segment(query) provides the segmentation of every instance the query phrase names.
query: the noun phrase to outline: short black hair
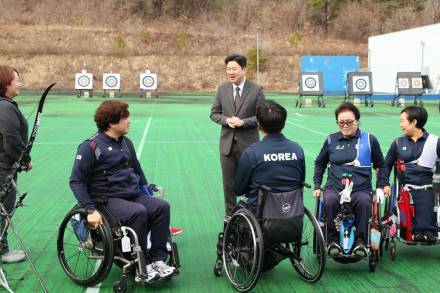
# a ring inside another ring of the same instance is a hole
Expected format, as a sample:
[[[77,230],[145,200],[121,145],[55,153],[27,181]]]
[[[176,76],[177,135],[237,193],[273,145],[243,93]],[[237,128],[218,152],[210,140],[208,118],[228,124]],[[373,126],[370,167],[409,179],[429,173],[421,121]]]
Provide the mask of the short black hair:
[[[286,109],[276,102],[272,100],[268,100],[261,102],[257,109],[256,116],[260,129],[269,134],[275,133],[279,133],[284,128],[286,119],[287,117],[287,113]]]
[[[342,103],[335,111],[335,116],[336,120],[338,119],[338,115],[342,112],[350,111],[351,112],[354,114],[356,120],[359,120],[360,118],[360,112],[358,108],[353,104],[349,102],[344,102],[346,103]]]
[[[230,55],[225,58],[225,64],[226,66],[229,62],[234,61],[238,63],[242,69],[246,68],[247,64],[247,59],[245,56],[237,54],[232,54],[234,55]]]
[[[425,108],[420,106],[412,105],[405,107],[401,112],[401,114],[406,112],[408,121],[411,123],[415,120],[416,120],[416,124],[415,126],[420,129],[424,129],[423,128],[426,123],[428,118],[428,114]]]

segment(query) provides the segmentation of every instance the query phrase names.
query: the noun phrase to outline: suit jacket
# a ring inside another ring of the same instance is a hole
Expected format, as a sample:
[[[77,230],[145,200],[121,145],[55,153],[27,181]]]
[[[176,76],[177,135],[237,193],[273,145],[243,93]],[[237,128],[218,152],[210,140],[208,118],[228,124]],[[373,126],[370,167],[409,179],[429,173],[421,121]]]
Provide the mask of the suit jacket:
[[[255,115],[258,106],[265,98],[262,87],[256,83],[247,79],[246,79],[241,96],[239,105],[237,109],[235,109],[234,95],[234,88],[232,83],[228,81],[220,85],[217,90],[216,97],[211,109],[211,113],[210,117],[212,121],[222,125],[220,140],[220,151],[222,154],[229,155],[234,137],[234,135],[241,152],[249,145],[258,141],[259,139],[257,123]],[[230,128],[225,119],[235,116],[244,121],[244,126],[237,128]]]

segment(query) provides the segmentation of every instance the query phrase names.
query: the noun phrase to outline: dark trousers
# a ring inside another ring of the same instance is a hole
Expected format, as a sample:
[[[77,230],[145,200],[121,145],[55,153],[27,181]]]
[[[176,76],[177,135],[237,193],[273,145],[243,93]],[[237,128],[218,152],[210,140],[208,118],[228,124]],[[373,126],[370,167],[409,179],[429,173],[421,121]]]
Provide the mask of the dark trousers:
[[[437,222],[435,213],[434,212],[434,190],[431,188],[426,190],[422,189],[418,190],[412,189],[410,192],[414,203],[415,213],[415,217],[413,225],[414,231],[435,231],[437,228],[436,222]]]
[[[232,215],[232,212],[237,203],[236,202],[236,195],[234,191],[234,183],[238,162],[240,158],[241,152],[238,146],[238,143],[234,140],[232,144],[230,153],[227,155],[220,153],[220,159],[222,171],[223,187],[225,203],[225,215]]]
[[[354,224],[357,232],[356,236],[366,241],[368,233],[368,224],[371,214],[372,197],[369,191],[356,191],[351,193],[351,207],[352,211],[355,216],[355,220]],[[338,242],[339,238],[335,225],[334,220],[341,210],[340,197],[339,192],[333,189],[324,189],[323,200],[324,198],[324,209],[328,230],[328,242],[334,241]]]
[[[147,197],[144,194],[129,200],[120,198],[109,198],[106,207],[110,213],[124,225],[128,226],[135,230],[142,248],[145,254],[147,263],[166,259],[168,255],[168,251],[166,246],[169,238],[170,212],[170,205],[165,201],[155,197]],[[148,243],[147,236],[151,231],[150,241],[151,239],[151,247],[149,252],[147,246]]]
[[[16,193],[15,189],[12,188],[4,197],[2,200],[3,203],[7,212],[10,213],[13,211],[15,205],[16,197]],[[5,254],[9,251],[9,247],[7,239],[7,232],[5,232],[4,236],[0,244],[1,246],[1,254]],[[2,170],[1,172],[0,170],[0,188],[2,191],[2,187],[5,182],[6,178],[10,173],[10,171],[6,172]],[[3,220],[3,219],[1,219],[2,223],[2,229],[4,225]],[[17,179],[15,176],[15,180],[17,183]]]

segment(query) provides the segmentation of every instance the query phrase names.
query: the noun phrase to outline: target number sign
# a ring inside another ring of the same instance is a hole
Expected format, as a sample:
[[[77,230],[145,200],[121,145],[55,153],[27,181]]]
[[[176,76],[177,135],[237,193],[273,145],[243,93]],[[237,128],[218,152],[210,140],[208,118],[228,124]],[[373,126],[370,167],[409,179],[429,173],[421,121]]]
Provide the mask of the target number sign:
[[[93,74],[91,73],[76,73],[75,78],[75,89],[78,90],[92,90],[93,88]]]
[[[120,74],[114,74],[112,73],[110,74],[106,73],[108,74],[103,74],[103,89],[106,90],[119,90],[120,88]]]
[[[423,87],[423,85],[422,78],[412,78],[412,88],[418,89],[422,89]]]
[[[302,90],[305,92],[309,91],[310,92],[315,92],[320,91],[319,80],[319,75],[315,74],[303,74],[302,77],[302,83],[303,85]]]
[[[157,89],[157,74],[151,73],[144,73],[140,74],[140,89],[147,90],[153,90]]]
[[[402,89],[408,89],[409,87],[409,78],[399,78],[398,81],[398,87]]]

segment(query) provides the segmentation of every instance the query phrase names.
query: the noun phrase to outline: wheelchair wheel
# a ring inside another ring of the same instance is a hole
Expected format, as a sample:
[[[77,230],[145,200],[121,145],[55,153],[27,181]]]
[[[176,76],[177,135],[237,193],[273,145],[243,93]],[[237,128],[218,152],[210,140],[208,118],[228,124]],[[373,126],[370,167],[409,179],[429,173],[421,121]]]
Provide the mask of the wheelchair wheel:
[[[240,209],[232,216],[225,228],[223,243],[223,262],[225,271],[228,278],[234,287],[241,292],[246,292],[252,289],[255,285],[260,275],[263,262],[264,248],[262,231],[260,225],[254,215],[249,211],[245,209]]]
[[[294,268],[299,274],[304,281],[311,283],[313,283],[319,280],[323,272],[325,266],[326,252],[326,247],[323,234],[318,222],[316,219],[306,207],[304,211],[302,236],[301,243],[295,243],[291,244],[294,253],[291,259],[291,262]]]
[[[59,228],[57,242],[57,249],[58,257],[64,271],[71,280],[81,285],[88,286],[93,286],[101,282],[108,274],[111,268],[114,254],[113,239],[111,231],[105,218],[102,219],[104,223],[95,229],[91,229],[88,225],[86,220],[87,216],[86,211],[81,208],[74,208],[64,218]]]

